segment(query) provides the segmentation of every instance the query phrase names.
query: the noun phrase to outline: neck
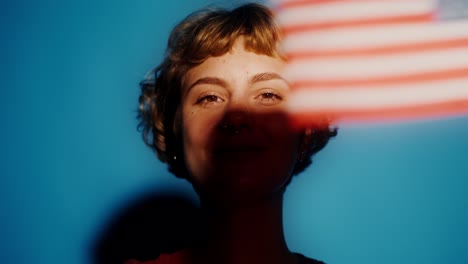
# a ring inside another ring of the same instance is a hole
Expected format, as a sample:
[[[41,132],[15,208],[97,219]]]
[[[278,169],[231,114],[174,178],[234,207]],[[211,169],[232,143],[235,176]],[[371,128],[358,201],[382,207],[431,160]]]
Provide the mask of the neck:
[[[244,263],[267,263],[271,264],[280,263],[292,263],[293,256],[288,249],[284,238],[282,216],[282,194],[278,194],[272,197],[252,203],[244,203],[226,206],[224,207],[207,203],[202,200],[202,210],[205,216],[204,220],[207,228],[203,242],[194,251],[194,257],[199,260],[197,263],[225,263],[229,264]]]

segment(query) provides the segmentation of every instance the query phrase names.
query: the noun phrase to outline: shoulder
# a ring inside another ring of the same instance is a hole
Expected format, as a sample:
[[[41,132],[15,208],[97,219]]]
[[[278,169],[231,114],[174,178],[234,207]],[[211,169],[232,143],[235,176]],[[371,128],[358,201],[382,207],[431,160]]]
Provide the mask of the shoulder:
[[[303,255],[298,253],[294,253],[298,258],[298,264],[325,264],[325,262],[324,262],[310,258],[307,257]]]

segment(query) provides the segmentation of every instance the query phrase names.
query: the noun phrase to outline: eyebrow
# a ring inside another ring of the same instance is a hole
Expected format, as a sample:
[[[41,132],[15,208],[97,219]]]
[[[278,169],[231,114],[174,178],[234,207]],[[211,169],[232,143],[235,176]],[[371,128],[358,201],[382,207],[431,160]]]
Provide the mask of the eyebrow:
[[[280,75],[276,73],[272,72],[267,72],[263,73],[260,73],[255,75],[251,78],[250,83],[254,83],[259,82],[273,80],[277,79],[285,81],[285,79]]]
[[[190,91],[194,86],[202,84],[206,84],[217,85],[222,87],[226,87],[228,86],[226,81],[220,78],[214,77],[204,77],[199,79],[189,86],[189,87],[187,91]],[[285,81],[285,79],[280,75],[276,73],[272,72],[263,72],[265,73],[260,73],[253,76],[249,81],[251,84],[264,81],[275,80],[281,80]]]
[[[193,87],[197,85],[204,84],[209,84],[216,85],[224,87],[227,87],[227,82],[222,79],[215,77],[205,77],[199,79],[189,86],[188,91]]]

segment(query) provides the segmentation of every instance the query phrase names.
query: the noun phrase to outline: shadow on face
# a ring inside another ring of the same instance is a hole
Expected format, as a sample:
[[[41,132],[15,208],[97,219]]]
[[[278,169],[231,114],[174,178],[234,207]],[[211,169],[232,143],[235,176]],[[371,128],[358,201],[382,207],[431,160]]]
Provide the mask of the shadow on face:
[[[237,201],[250,202],[282,192],[286,184],[289,180],[297,159],[299,140],[299,133],[291,128],[286,114],[282,112],[256,112],[233,108],[225,112],[221,119],[196,134],[188,131],[184,134],[189,134],[198,141],[197,147],[192,147],[193,141],[185,144],[185,154],[187,166],[191,179],[199,193],[219,201],[233,202]]]

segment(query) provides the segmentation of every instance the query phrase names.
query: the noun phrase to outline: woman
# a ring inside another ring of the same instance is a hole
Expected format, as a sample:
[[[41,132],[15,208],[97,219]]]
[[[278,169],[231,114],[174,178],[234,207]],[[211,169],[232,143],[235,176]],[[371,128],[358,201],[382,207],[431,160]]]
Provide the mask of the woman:
[[[285,60],[278,51],[280,32],[273,22],[271,10],[257,4],[246,4],[230,11],[216,9],[203,10],[190,15],[174,28],[170,36],[165,60],[153,71],[152,77],[142,83],[142,94],[140,98],[140,120],[145,142],[157,152],[159,159],[167,164],[171,172],[190,181],[199,195],[204,219],[204,233],[200,242],[192,248],[171,254],[162,255],[152,263],[267,263],[272,264],[321,263],[288,250],[283,233],[282,214],[283,193],[292,176],[304,170],[311,162],[311,156],[325,146],[330,138],[336,135],[336,129],[330,129],[327,123],[299,132],[290,129],[284,110],[289,91],[288,83],[280,76]],[[140,263],[135,260],[127,263]]]

